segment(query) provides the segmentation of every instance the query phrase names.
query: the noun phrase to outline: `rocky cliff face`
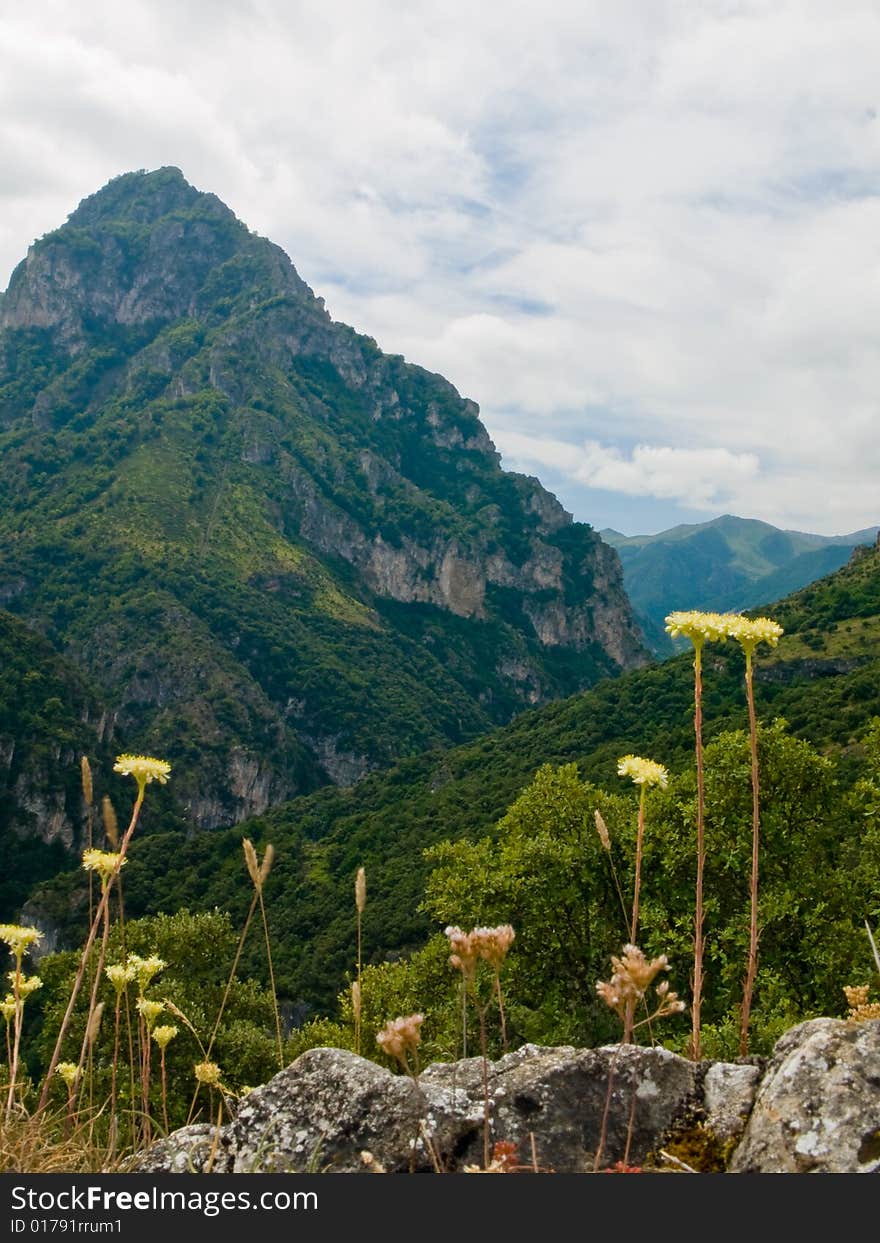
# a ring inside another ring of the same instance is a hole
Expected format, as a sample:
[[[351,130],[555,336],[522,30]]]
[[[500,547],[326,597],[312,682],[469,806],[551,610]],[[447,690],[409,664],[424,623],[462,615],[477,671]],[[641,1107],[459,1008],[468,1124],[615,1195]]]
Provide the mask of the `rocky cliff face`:
[[[333,320],[276,246],[250,233],[216,197],[194,190],[176,168],[120,177],[78,207],[64,226],[35,244],[13,274],[0,313],[0,598],[94,679],[126,745],[167,755],[175,764],[181,809],[194,826],[225,825],[328,780],[347,782],[403,754],[475,735],[527,705],[565,695],[647,659],[613,553],[587,525],[576,524],[536,480],[504,472],[473,401],[462,399],[446,380],[380,351],[372,340]]]

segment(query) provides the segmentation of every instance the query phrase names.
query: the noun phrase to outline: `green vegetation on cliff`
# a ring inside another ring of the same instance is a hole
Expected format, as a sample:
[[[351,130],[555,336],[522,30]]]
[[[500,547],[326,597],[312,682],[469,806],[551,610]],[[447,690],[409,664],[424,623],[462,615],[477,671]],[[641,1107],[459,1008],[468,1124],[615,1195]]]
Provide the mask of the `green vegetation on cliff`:
[[[88,678],[106,707],[116,741],[132,750],[162,750],[180,775],[171,800],[192,829],[228,825],[330,781],[344,784],[406,756],[471,739],[530,705],[566,695],[646,658],[613,553],[585,524],[575,524],[538,482],[503,471],[473,402],[463,400],[446,380],[380,351],[375,342],[332,320],[277,247],[249,232],[217,198],[191,188],[176,169],[122,176],[81,205],[66,224],[37,242],[13,275],[0,309],[0,599]]]

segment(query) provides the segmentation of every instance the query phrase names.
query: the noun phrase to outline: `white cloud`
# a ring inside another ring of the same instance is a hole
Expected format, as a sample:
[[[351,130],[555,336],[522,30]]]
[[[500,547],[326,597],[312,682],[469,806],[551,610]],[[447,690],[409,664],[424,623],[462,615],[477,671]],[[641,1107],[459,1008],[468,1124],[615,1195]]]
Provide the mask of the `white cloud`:
[[[383,347],[443,373],[478,402],[498,443],[528,438],[507,460],[552,470],[549,445],[576,446],[584,519],[602,523],[603,492],[652,497],[712,512],[722,507],[785,524],[834,532],[878,521],[880,351],[876,334],[880,297],[880,11],[874,0],[618,0],[549,0],[541,6],[504,0],[391,3],[385,0],[130,0],[122,5],[106,0],[32,0],[0,14],[4,67],[0,88],[0,284],[35,236],[57,226],[80,199],[125,169],[177,163],[194,184],[219,194],[251,227],[279,242],[334,314],[377,338]]]
[[[503,432],[498,438],[499,448],[508,459],[524,466],[535,464],[549,466],[575,481],[597,489],[669,500],[700,510],[723,508],[758,476],[759,459],[751,453],[736,454],[724,449],[692,449],[637,444],[628,455],[616,447],[589,441],[580,446],[557,440],[537,439],[515,432]]]

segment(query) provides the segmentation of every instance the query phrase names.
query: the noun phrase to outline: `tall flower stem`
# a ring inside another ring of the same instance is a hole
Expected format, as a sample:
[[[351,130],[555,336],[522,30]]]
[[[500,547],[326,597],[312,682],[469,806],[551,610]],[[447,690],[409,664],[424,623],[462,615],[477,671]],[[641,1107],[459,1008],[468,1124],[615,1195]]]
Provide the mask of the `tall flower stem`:
[[[23,1003],[20,992],[22,956],[19,952],[16,956],[16,964],[13,982],[14,1014],[14,1030],[12,1056],[10,1066],[10,1081],[5,1114],[5,1119],[8,1125],[13,1105],[19,1058],[21,1034],[23,1022]]]
[[[162,1101],[163,1119],[166,1136],[170,1132],[169,1121],[167,1109],[167,1085],[165,1055],[165,1046],[160,1047],[161,1069],[161,1081]]]
[[[747,646],[745,653],[746,659],[745,680],[749,714],[752,794],[752,850],[750,892],[750,932],[748,960],[741,1015],[740,1056],[746,1056],[748,1052],[748,1032],[752,999],[757,970],[758,954],[758,908],[760,811],[759,802],[759,775],[756,716],[754,698],[752,652]]]
[[[104,906],[103,919],[103,931],[97,966],[94,972],[90,994],[88,1014],[86,1020],[80,1054],[77,1066],[78,1071],[82,1070],[87,1055],[90,1051],[93,1043],[90,1039],[90,1030],[97,1003],[97,995],[105,960],[110,928],[110,913],[109,903]],[[91,1081],[89,1076],[89,1088],[91,1094]]]
[[[73,1011],[83,980],[85,971],[98,930],[103,920],[113,886],[109,883],[103,890],[81,957],[78,969],[45,1077],[36,1113],[41,1113],[47,1105],[53,1076],[60,1059],[63,1045],[70,1023]],[[120,869],[135,829],[144,800],[145,784],[139,781],[137,797],[133,809],[131,820],[120,843],[119,854],[116,870],[117,876]]]
[[[116,1107],[117,1101],[117,1080],[120,1043],[121,999],[121,992],[117,990],[114,1020],[114,1049],[111,1067],[111,1093],[110,1118],[111,1132],[115,1140]]]
[[[634,890],[631,927],[630,932],[630,942],[635,944],[638,925],[641,870],[645,819],[646,786],[642,784],[640,794],[638,818],[636,852]]]
[[[695,654],[694,665],[695,680],[694,705],[694,717],[697,789],[697,842],[693,988],[692,1007],[692,1031],[690,1052],[692,1060],[699,1061],[701,1056],[701,1038],[700,1031],[704,950],[703,927],[704,918],[703,903],[703,894],[705,859],[705,792],[702,726],[702,640],[693,636]]]
[[[362,1028],[361,1016],[362,996],[362,931],[363,913],[366,902],[366,875],[364,867],[360,867],[357,872],[355,882],[355,901],[357,921],[357,983],[358,1005],[355,1015],[355,1051],[359,1056],[361,1052]]]

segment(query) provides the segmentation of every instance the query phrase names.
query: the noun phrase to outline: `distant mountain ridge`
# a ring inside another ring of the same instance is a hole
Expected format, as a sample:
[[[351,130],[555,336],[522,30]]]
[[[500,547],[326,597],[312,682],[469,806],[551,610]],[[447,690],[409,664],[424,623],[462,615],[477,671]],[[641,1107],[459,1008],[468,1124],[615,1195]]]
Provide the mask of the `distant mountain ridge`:
[[[0,302],[0,604],[48,641],[107,713],[101,739],[167,757],[175,770],[168,797],[188,830],[226,825],[329,782],[347,784],[408,754],[475,736],[528,706],[571,693],[649,658],[623,588],[619,558],[588,525],[575,522],[537,480],[505,471],[472,402],[461,397],[447,380],[381,351],[374,341],[333,320],[278,247],[250,232],[220,200],[189,185],[177,168],[122,175],[79,205],[66,224],[33,244]]]
[[[663,629],[664,618],[671,610],[688,608],[741,611],[777,600],[836,570],[847,562],[855,546],[873,543],[880,527],[872,527],[846,535],[827,536],[780,529],[758,520],[726,515],[702,524],[683,524],[654,535],[626,536],[609,528],[600,532],[603,539],[617,549],[623,563],[625,587],[655,651],[666,655],[672,648]]]

